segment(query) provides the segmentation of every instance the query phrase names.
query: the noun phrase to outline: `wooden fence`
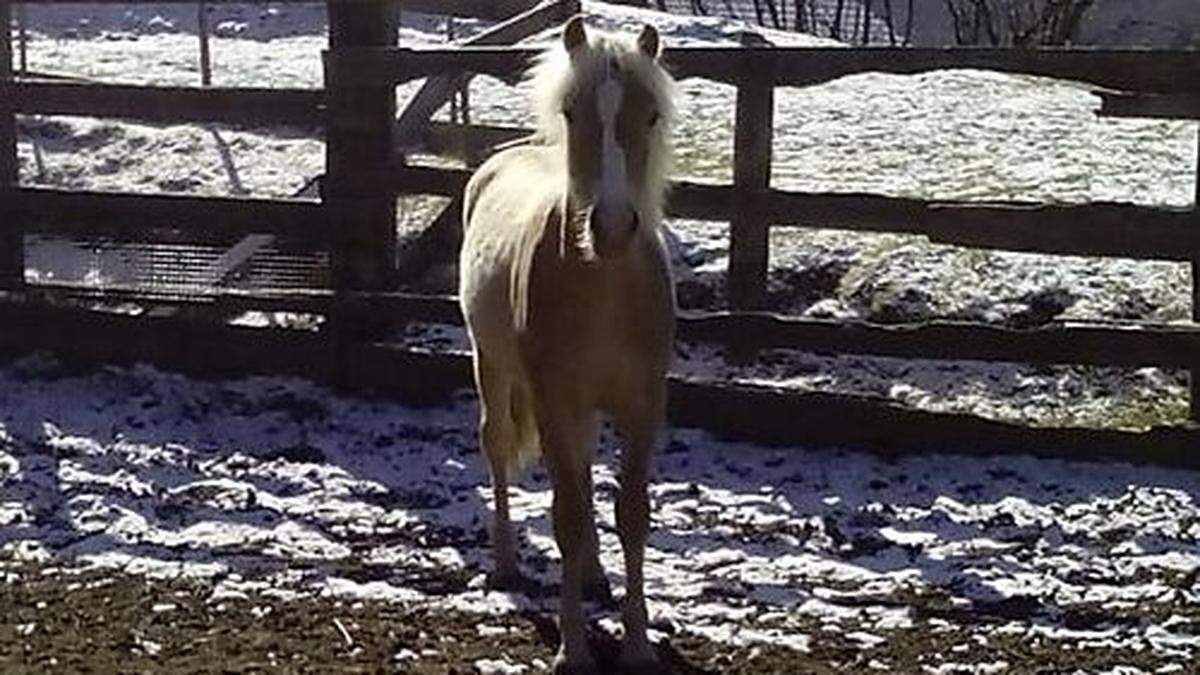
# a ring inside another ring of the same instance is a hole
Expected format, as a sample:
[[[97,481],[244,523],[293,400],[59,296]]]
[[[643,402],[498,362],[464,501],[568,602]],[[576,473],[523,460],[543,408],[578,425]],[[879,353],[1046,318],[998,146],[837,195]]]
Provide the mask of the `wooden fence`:
[[[527,48],[481,46],[414,50],[396,46],[395,14],[388,3],[348,0],[329,3],[330,35],[323,90],[269,90],[238,88],[138,87],[14,78],[10,35],[3,32],[0,54],[0,288],[5,289],[0,315],[10,328],[0,344],[53,344],[60,349],[190,364],[205,372],[225,371],[215,358],[196,353],[221,339],[246,351],[230,361],[251,370],[288,363],[288,369],[316,368],[312,351],[322,344],[330,381],[406,392],[467,384],[462,357],[416,357],[378,342],[378,319],[460,321],[453,298],[419,297],[394,292],[397,194],[459,195],[468,174],[463,170],[415,166],[392,154],[396,132],[395,85],[417,79],[487,74],[513,83],[534,54]],[[796,226],[914,234],[952,245],[1028,252],[1190,261],[1200,273],[1200,210],[1164,209],[1129,204],[945,203],[859,194],[797,192],[771,188],[772,91],[778,86],[808,86],[862,71],[913,73],[949,68],[979,68],[1079,80],[1104,88],[1103,115],[1200,119],[1200,54],[1192,51],[1083,50],[703,48],[670,49],[664,57],[677,76],[729,83],[738,89],[732,185],[677,183],[669,205],[671,215],[731,222],[729,283],[732,311],[681,317],[681,338],[752,350],[769,347],[914,358],[1181,368],[1192,370],[1193,420],[1200,417],[1200,313],[1190,325],[1058,322],[1030,330],[946,322],[901,327],[788,318],[761,312],[767,272],[769,227]],[[19,186],[17,179],[15,114],[56,114],[323,127],[328,143],[322,202],[105,194]],[[24,284],[23,235],[36,231],[88,234],[129,233],[162,225],[193,235],[277,233],[332,252],[333,287],[287,291],[215,289],[204,299],[221,308],[305,311],[327,315],[327,330],[300,335],[258,330],[251,339],[238,329],[173,322],[178,316],[134,319],[46,305],[41,299],[70,293],[136,301],[141,288],[57,288]],[[1075,429],[1032,429],[974,418],[916,412],[873,398],[771,392],[675,380],[672,417],[763,440],[853,440],[890,448],[1058,450],[1086,455],[1091,449],[1130,458],[1200,464],[1200,432],[1182,427],[1142,433]],[[794,420],[819,420],[833,410],[863,422],[854,429],[816,430]],[[69,338],[83,324],[113,340],[102,347]],[[482,127],[470,131],[485,141],[520,131]],[[12,2],[0,0],[0,22],[9,18]],[[381,373],[403,380],[385,387]],[[743,411],[735,420],[719,412],[723,409]],[[435,125],[426,132],[435,137],[446,129]],[[175,336],[157,345],[154,335]],[[368,354],[377,368],[362,366]]]

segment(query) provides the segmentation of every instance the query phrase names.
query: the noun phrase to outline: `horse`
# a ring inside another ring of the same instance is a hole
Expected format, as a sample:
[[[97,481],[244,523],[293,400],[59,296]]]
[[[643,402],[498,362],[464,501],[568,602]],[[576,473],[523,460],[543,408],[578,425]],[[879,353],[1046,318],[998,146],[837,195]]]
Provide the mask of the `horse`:
[[[523,585],[509,512],[508,485],[524,466],[540,457],[553,487],[552,522],[563,574],[559,601],[560,648],[555,658],[555,673],[595,672],[595,663],[587,645],[582,607],[585,592],[604,598],[608,585],[600,561],[592,493],[591,467],[600,415],[608,415],[623,442],[616,516],[625,565],[626,591],[621,609],[623,629],[621,668],[656,671],[658,662],[646,633],[643,562],[649,530],[648,481],[652,456],[666,418],[666,374],[674,345],[674,288],[660,228],[669,162],[674,83],[660,63],[660,34],[646,25],[635,40],[589,31],[578,15],[565,24],[561,41],[538,58],[529,72],[537,140],[500,150],[478,168],[465,187],[459,274],[460,302],[472,346],[475,384],[480,401],[479,438],[489,466],[493,491],[492,543],[494,567],[488,578],[491,588],[515,590]]]

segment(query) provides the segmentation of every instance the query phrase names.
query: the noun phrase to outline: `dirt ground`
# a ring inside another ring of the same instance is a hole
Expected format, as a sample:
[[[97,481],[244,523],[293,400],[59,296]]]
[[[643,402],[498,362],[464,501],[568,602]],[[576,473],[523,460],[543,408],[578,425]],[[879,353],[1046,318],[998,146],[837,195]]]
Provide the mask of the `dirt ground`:
[[[46,672],[390,672],[418,673],[547,672],[558,639],[552,617],[541,615],[472,615],[376,602],[350,602],[319,598],[285,601],[267,598],[213,599],[208,585],[187,581],[156,581],[133,576],[26,565],[7,569],[0,591],[0,671],[7,673]],[[1105,671],[1120,666],[1154,671],[1164,664],[1153,653],[1091,648],[1077,651],[1067,642],[995,637],[985,640],[960,632],[949,624],[1003,621],[1005,613],[1021,609],[998,607],[990,614],[957,617],[952,609],[928,603],[916,612],[922,617],[913,628],[892,633],[886,642],[868,647],[813,625],[813,647],[807,654],[775,646],[732,647],[689,636],[672,636],[660,645],[660,654],[676,673],[759,673],[922,672],[930,654],[949,651],[960,653],[963,667],[940,672],[1068,673]],[[610,673],[617,648],[616,638],[593,625],[593,649]],[[1121,617],[1078,614],[1075,624],[1141,620],[1134,611]],[[1180,607],[1196,630],[1200,630],[1200,609]]]
[[[512,509],[521,534],[523,570],[533,582],[522,596],[487,593],[483,581],[491,562],[487,532],[486,470],[476,448],[473,405],[467,396],[421,410],[386,401],[343,397],[303,380],[275,378],[204,382],[144,367],[71,372],[49,359],[29,359],[0,370],[0,672],[364,672],[517,674],[547,672],[558,643],[553,617],[559,573],[549,514],[551,495],[544,472],[533,470],[511,489]],[[1061,462],[1025,456],[986,457],[947,455],[882,458],[840,449],[771,449],[723,441],[696,429],[672,428],[657,461],[647,575],[652,634],[663,661],[678,673],[972,673],[1194,673],[1200,629],[1200,485],[1194,472],[1145,466]],[[619,450],[610,434],[602,434],[594,474],[603,562],[619,590],[621,553],[612,513],[618,482],[612,466]],[[619,628],[610,609],[593,613],[593,650],[611,673]]]

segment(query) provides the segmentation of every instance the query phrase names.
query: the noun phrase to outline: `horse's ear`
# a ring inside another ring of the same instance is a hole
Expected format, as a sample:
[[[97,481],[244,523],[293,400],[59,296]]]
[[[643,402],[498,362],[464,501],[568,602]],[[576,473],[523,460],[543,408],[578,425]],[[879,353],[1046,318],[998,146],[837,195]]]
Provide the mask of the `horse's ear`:
[[[587,36],[582,15],[576,15],[569,20],[564,29],[563,36],[563,43],[566,49],[569,53],[573,53],[578,49],[587,44]]]
[[[654,26],[646,24],[643,28],[638,38],[638,45],[641,51],[652,59],[656,59],[660,56],[661,42],[659,32]]]

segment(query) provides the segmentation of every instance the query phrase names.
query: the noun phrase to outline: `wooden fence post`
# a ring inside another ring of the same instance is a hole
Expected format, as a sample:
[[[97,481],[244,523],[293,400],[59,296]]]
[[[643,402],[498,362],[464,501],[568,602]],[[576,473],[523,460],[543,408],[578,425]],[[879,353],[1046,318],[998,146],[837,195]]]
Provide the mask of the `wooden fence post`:
[[[27,3],[23,2],[16,3],[19,47],[19,67],[17,70],[22,77],[28,77],[28,26]]]
[[[734,136],[734,184],[738,194],[731,226],[728,278],[728,292],[731,309],[738,310],[760,309],[764,305],[769,258],[769,223],[764,219],[762,199],[770,185],[773,132],[774,95],[773,83],[765,79],[755,79],[754,73],[746,73],[738,86],[736,104],[736,122]],[[752,42],[752,38],[743,35],[743,44],[761,46],[762,42]]]
[[[337,71],[327,69],[325,79],[329,115],[326,138],[326,177],[323,196],[331,227],[336,228],[332,265],[335,289],[341,293],[385,290],[394,280],[396,236],[396,200],[394,194],[380,184],[393,155],[393,130],[396,107],[394,87],[346,84],[336,79]],[[381,0],[332,0],[327,3],[331,49],[395,46],[397,35],[397,6],[393,2]],[[359,333],[372,330],[370,316],[353,310],[351,303],[338,302],[345,311],[337,321],[343,325],[336,329]]]
[[[209,87],[212,83],[212,76],[210,42],[209,18],[208,13],[209,8],[207,2],[199,2],[197,8],[197,16],[198,24],[197,28],[199,44],[199,62],[202,86]]]
[[[10,218],[5,218],[0,225],[0,289],[16,289],[22,287],[24,280],[24,245],[22,228]],[[3,95],[0,99],[0,193],[15,189],[19,182],[15,118],[13,108],[9,105],[10,97]],[[0,80],[0,84],[9,85],[13,78],[13,50],[11,29],[12,7],[10,0],[0,0]],[[8,200],[0,199],[0,203]]]

